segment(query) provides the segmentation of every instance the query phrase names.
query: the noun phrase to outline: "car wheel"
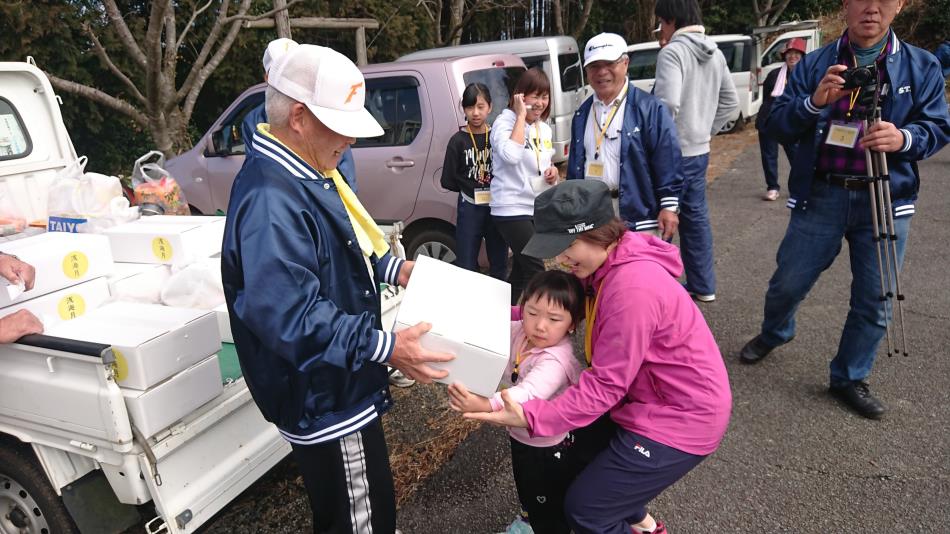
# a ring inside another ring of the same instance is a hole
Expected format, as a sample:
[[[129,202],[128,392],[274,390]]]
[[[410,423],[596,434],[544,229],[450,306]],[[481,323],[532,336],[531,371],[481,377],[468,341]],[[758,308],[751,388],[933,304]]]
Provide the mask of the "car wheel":
[[[408,239],[405,244],[407,257],[414,260],[422,255],[434,258],[449,263],[454,263],[456,259],[456,244],[454,236],[439,230],[424,230]]]
[[[719,133],[722,134],[734,133],[740,131],[744,125],[744,118],[740,115],[737,119],[729,121],[720,129]]]
[[[0,445],[0,532],[13,532],[27,534],[50,534],[55,533],[74,534],[78,533],[64,505],[50,485],[46,476],[33,459],[9,447]]]

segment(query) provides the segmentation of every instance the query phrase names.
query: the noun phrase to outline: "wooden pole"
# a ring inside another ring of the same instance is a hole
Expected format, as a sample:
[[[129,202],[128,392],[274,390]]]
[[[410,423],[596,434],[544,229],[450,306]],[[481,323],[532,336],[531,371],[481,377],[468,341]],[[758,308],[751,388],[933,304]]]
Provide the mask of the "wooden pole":
[[[356,29],[355,35],[357,60],[356,63],[359,66],[364,66],[368,64],[366,40],[366,35],[365,26],[361,26]]]
[[[278,38],[292,38],[290,20],[286,0],[273,0],[273,8],[281,10],[275,13],[275,22],[277,30],[277,34]]]

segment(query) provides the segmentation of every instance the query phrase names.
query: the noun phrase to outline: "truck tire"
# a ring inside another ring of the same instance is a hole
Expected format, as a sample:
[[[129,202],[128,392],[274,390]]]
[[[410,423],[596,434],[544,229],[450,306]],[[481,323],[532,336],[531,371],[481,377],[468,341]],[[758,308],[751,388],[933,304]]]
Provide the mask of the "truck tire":
[[[12,532],[34,534],[78,534],[66,508],[54,490],[50,485],[48,479],[31,454],[26,454],[4,444],[0,444],[0,532]]]
[[[456,243],[454,235],[443,231],[439,229],[425,229],[416,234],[410,236],[408,240],[404,243],[406,250],[407,258],[414,259],[421,255],[428,256],[449,263],[454,263],[456,259]]]

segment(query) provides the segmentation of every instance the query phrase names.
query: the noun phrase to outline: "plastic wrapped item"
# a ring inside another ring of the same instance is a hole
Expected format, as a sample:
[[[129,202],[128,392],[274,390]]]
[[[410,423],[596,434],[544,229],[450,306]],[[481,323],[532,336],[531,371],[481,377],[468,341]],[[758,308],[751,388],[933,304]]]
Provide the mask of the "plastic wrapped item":
[[[161,300],[164,305],[176,307],[210,310],[225,303],[223,287],[220,271],[220,260],[214,261],[210,259],[188,265],[174,273],[167,280],[162,287]]]
[[[133,192],[136,202],[140,207],[143,214],[152,215],[190,215],[190,209],[184,194],[177,182],[164,168],[164,157],[162,153],[157,151],[150,151],[135,162],[132,175]]]
[[[111,226],[138,218],[137,210],[130,210],[128,203],[124,198],[120,182],[117,177],[90,172],[83,172],[88,158],[84,156],[58,173],[49,186],[47,206],[48,210],[48,231],[57,231],[95,233]]]

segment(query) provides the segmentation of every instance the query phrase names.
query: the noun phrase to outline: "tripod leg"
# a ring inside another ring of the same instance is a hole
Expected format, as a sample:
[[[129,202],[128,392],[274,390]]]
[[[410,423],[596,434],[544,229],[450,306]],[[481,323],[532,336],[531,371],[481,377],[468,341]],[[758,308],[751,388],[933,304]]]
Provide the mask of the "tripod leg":
[[[904,295],[901,288],[899,266],[897,251],[897,234],[893,219],[893,207],[889,187],[889,180],[887,172],[887,166],[884,154],[880,154],[883,172],[882,188],[884,193],[884,204],[887,220],[887,224],[889,229],[888,240],[893,261],[894,284],[896,295],[896,302],[895,306],[897,311],[895,318],[898,324],[895,325],[895,335],[899,326],[900,334],[900,341],[902,354],[906,357],[908,354],[903,307]],[[897,354],[897,340],[895,337],[895,342],[894,353]]]
[[[888,319],[888,307],[889,279],[885,278],[887,249],[886,243],[881,240],[886,238],[887,232],[882,227],[878,199],[880,192],[881,183],[877,174],[877,167],[870,150],[865,150],[867,169],[869,174],[868,191],[872,223],[872,237],[875,247],[881,291],[879,298],[883,307],[885,322],[886,345],[888,357],[892,355],[892,346],[890,332],[890,323]],[[869,125],[869,121],[865,121],[866,129]]]

